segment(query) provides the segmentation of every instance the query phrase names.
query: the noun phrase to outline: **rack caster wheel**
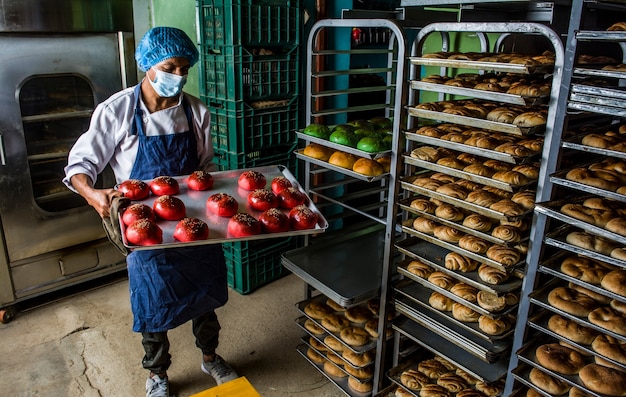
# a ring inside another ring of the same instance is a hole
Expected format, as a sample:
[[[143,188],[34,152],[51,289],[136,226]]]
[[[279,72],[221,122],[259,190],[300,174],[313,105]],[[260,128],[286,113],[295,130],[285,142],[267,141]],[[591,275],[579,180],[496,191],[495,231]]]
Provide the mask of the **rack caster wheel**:
[[[15,308],[11,306],[0,310],[0,323],[5,324],[10,323],[8,322],[12,321],[15,316],[16,312]]]

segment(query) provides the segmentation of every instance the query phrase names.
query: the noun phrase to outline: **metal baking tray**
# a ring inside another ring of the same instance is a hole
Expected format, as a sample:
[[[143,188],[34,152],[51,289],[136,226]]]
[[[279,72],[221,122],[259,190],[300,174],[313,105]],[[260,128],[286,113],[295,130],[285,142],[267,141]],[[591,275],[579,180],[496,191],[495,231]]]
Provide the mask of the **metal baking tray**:
[[[395,384],[391,384],[378,391],[373,397],[395,397],[395,392],[397,388]],[[414,396],[417,397],[419,396]]]
[[[518,293],[521,287],[523,274],[517,274],[517,277],[511,277],[503,283],[496,285],[488,284],[481,280],[478,275],[478,271],[464,272],[450,270],[445,267],[445,255],[450,251],[414,237],[397,242],[395,246],[402,253],[414,259],[421,261],[437,270],[449,275],[461,281],[478,289],[495,294],[499,296],[509,293]]]
[[[308,317],[304,316],[301,316],[296,319],[296,324],[301,328],[311,337],[324,346],[329,350],[341,356],[341,352],[337,352],[329,346],[324,342],[324,338],[330,334],[326,331],[321,335],[319,336],[307,330],[304,324]],[[344,360],[347,365],[355,369],[363,368],[374,363],[373,360],[361,366],[356,366],[349,362]],[[305,343],[309,344],[308,342]]]
[[[541,66],[532,66],[521,64],[516,64],[500,62],[491,62],[464,60],[427,58],[421,57],[409,57],[410,63],[415,65],[434,66],[453,68],[459,68],[477,70],[481,70],[498,72],[522,74],[532,74],[544,71],[550,71],[553,67]]]
[[[465,226],[461,223],[440,218],[432,214],[410,207],[410,203],[414,200],[420,198],[424,198],[425,196],[416,195],[412,197],[406,198],[398,201],[399,207],[406,211],[438,222],[442,224],[450,226],[462,231],[480,238],[486,241],[498,244],[510,246],[518,244],[527,241],[529,237],[527,232],[518,242],[512,243],[497,238],[489,234],[478,231]]]
[[[545,261],[540,263],[538,269],[541,272],[564,280],[573,283],[597,293],[603,295],[621,302],[626,303],[626,297],[607,290],[598,285],[594,285],[580,280],[576,278],[563,273],[560,269],[562,261],[568,256],[563,252],[556,256],[552,257]]]
[[[588,93],[571,92],[569,100],[572,102],[583,103],[587,103],[593,105],[597,105],[602,107],[615,108],[622,108],[626,107],[626,100],[620,97],[624,94],[620,92],[620,96],[613,97],[594,95],[586,94]]]
[[[242,172],[249,170],[260,172],[266,177],[268,189],[273,177],[284,176],[297,188],[303,193],[306,193],[288,169],[281,165],[276,165],[236,170],[222,171],[211,173],[214,179],[214,184],[211,190],[203,191],[195,191],[187,188],[186,180],[187,176],[179,176],[174,178],[179,183],[180,191],[176,196],[185,204],[187,217],[196,217],[206,222],[210,230],[210,234],[207,240],[188,242],[180,242],[175,240],[173,236],[177,221],[170,221],[158,220],[157,225],[163,230],[163,243],[147,246],[138,246],[128,243],[125,236],[126,227],[121,220],[122,212],[120,218],[121,231],[124,245],[131,250],[149,250],[161,248],[175,248],[187,246],[214,244],[234,241],[257,240],[298,235],[315,234],[323,232],[327,229],[328,223],[311,199],[307,196],[306,205],[318,215],[318,222],[315,228],[281,233],[265,233],[257,235],[239,238],[230,237],[227,233],[227,226],[230,218],[207,213],[206,202],[211,195],[218,193],[226,193],[232,196],[237,200],[239,207],[239,212],[246,212],[256,218],[260,215],[261,211],[254,210],[248,204],[247,199],[249,192],[239,188],[237,182]],[[142,203],[151,207],[156,198],[153,194],[143,200],[134,200],[133,204]],[[283,210],[287,215],[289,210]]]
[[[582,111],[597,113],[613,116],[622,117],[626,117],[626,111],[622,108],[618,108],[609,106],[605,106],[594,104],[589,103],[572,101],[570,100],[567,105],[568,109],[572,109]]]
[[[591,194],[598,195],[623,202],[626,202],[626,195],[619,194],[613,191],[598,188],[578,182],[566,179],[566,175],[571,169],[564,169],[556,172],[550,175],[550,182],[566,187],[581,191],[587,194]],[[576,167],[577,168],[584,167],[584,165]]]
[[[338,365],[329,359],[328,360],[348,376],[353,378],[358,381],[362,382],[367,382],[372,380],[373,376],[366,378],[361,379],[356,377],[352,375],[347,371],[345,370],[345,366],[349,366],[352,368],[356,368],[342,357],[340,352],[339,354],[335,353],[341,360],[342,364]],[[308,337],[306,336],[301,337],[301,342],[317,352],[319,354],[323,356],[327,357],[326,352],[319,351],[315,347],[311,345]]]
[[[524,264],[526,258],[524,254],[520,253],[520,261],[514,265],[506,266],[485,256],[463,249],[456,244],[450,243],[439,239],[435,237],[406,226],[402,226],[402,230],[406,233],[447,249],[458,253],[469,258],[488,265],[502,271],[510,272],[512,268],[518,268]]]
[[[533,384],[529,379],[530,375],[529,374],[532,367],[527,364],[521,361],[516,368],[511,372],[515,380],[526,386],[526,387],[535,391],[542,396],[547,397],[556,397],[544,391]],[[568,397],[568,392],[566,393],[558,397]],[[522,396],[526,396],[526,394],[522,394]]]
[[[453,150],[458,150],[467,153],[512,164],[520,164],[525,162],[532,158],[537,156],[537,153],[527,157],[520,157],[497,151],[473,146],[462,143],[454,142],[419,134],[413,132],[405,131],[404,134],[407,140],[414,141],[434,146],[437,146]]]
[[[490,335],[483,332],[479,327],[477,322],[473,323],[460,321],[454,318],[451,313],[438,310],[432,307],[428,302],[430,296],[433,291],[427,288],[422,288],[413,281],[404,279],[394,285],[394,291],[399,294],[408,299],[408,301],[396,298],[396,302],[400,302],[409,307],[413,310],[422,314],[428,313],[435,314],[429,318],[435,319],[436,318],[442,321],[434,320],[441,323],[446,322],[449,327],[453,327],[459,333],[463,333],[462,329],[481,339],[482,343],[477,340],[473,340],[476,344],[480,344],[485,348],[491,348],[491,352],[500,353],[506,349],[510,344],[509,336],[513,334],[515,327],[512,325],[511,329],[500,335]],[[426,312],[418,309],[426,309]],[[415,304],[420,307],[416,308]],[[406,315],[411,315],[404,313]]]
[[[512,217],[486,207],[479,206],[444,194],[415,185],[411,183],[415,178],[415,176],[410,176],[408,177],[402,177],[400,181],[401,187],[406,190],[410,191],[429,197],[434,198],[452,205],[498,220],[514,220],[522,218],[530,214],[533,210],[528,210],[521,214],[522,215]],[[626,202],[626,197],[624,199]]]
[[[418,276],[410,272],[403,266],[398,266],[397,268],[398,272],[407,278],[431,290],[439,293],[447,297],[456,302],[468,307],[477,312],[490,318],[495,319],[502,317],[516,310],[518,305],[509,305],[502,310],[497,312],[491,312],[483,308],[476,303],[470,302],[456,295],[451,292],[436,285],[430,282],[426,279]],[[499,334],[497,339],[503,338]]]
[[[546,244],[578,254],[622,268],[626,268],[626,262],[606,255],[571,244],[566,241],[566,237],[568,233],[574,231],[570,225],[564,225],[546,234],[544,240]]]
[[[595,40],[606,41],[615,41],[619,42],[626,41],[626,32],[620,31],[595,31],[579,30],[575,34],[577,40],[591,41]]]
[[[519,95],[509,94],[501,92],[496,92],[471,88],[458,87],[442,84],[431,83],[418,81],[411,81],[411,88],[416,90],[440,92],[453,95],[459,95],[481,99],[524,106],[541,104],[546,102],[548,96],[530,97],[523,97]]]
[[[573,71],[574,74],[579,75],[596,77],[605,78],[616,78],[621,79],[626,78],[626,71],[608,70],[597,69],[581,67],[576,67]]]
[[[515,192],[519,190],[526,189],[536,184],[537,181],[532,181],[524,185],[516,186],[487,177],[478,175],[453,168],[440,165],[435,163],[414,158],[407,153],[403,155],[404,163],[407,164],[416,166],[437,172],[445,173],[452,176],[488,186],[490,186],[509,192]]]
[[[568,139],[561,142],[561,146],[564,148],[568,148],[591,153],[623,159],[626,159],[626,152],[584,145],[581,142],[582,138],[589,133],[584,133]]]
[[[320,166],[329,169],[339,172],[357,179],[365,181],[370,182],[383,179],[387,177],[390,173],[384,173],[378,176],[369,176],[358,173],[352,170],[334,165],[328,162],[317,159],[303,154],[304,149],[298,149],[293,152],[299,160],[300,159]]]
[[[430,351],[437,355],[442,357],[476,378],[487,383],[492,383],[501,379],[506,376],[508,365],[509,357],[506,355],[493,363],[488,363],[463,349],[451,343],[446,339],[437,334],[432,332],[408,318],[402,316],[392,322],[394,330],[414,341],[425,349]]]
[[[337,378],[330,375],[325,372],[323,368],[323,364],[319,364],[314,362],[308,358],[306,353],[309,346],[305,344],[299,344],[296,349],[299,354],[300,354],[314,367],[332,383],[347,396],[354,397],[368,397],[372,395],[372,392],[364,393],[360,393],[353,390],[348,386],[348,377],[341,378]]]
[[[590,96],[606,97],[607,100],[612,98],[613,99],[626,100],[626,87],[621,87],[615,86],[613,87],[593,86],[582,84],[572,84],[570,89],[570,93],[592,95]],[[572,96],[572,100],[584,102],[583,100],[576,99]],[[612,106],[618,106],[616,105],[609,105]]]
[[[346,348],[356,353],[363,353],[367,351],[371,350],[376,347],[376,340],[371,337],[369,342],[362,346],[355,347],[349,345],[342,340],[341,340],[339,332],[332,332],[323,327],[321,323],[317,320],[312,318],[305,313],[304,309],[307,304],[311,302],[326,302],[327,297],[323,295],[319,295],[309,299],[298,302],[295,305],[296,307],[302,314],[328,333],[338,339],[344,346]],[[356,327],[363,328],[363,325],[350,324]]]
[[[315,143],[337,150],[353,154],[357,156],[366,158],[375,159],[382,157],[388,156],[391,152],[391,150],[387,150],[378,152],[367,152],[345,145],[338,144],[330,141],[327,139],[320,138],[305,134],[301,132],[297,131],[296,132],[298,139]]]
[[[592,323],[585,318],[575,316],[553,306],[548,301],[548,294],[553,289],[560,286],[564,286],[562,280],[555,280],[547,283],[546,285],[530,294],[530,302],[552,312],[560,315],[581,325],[611,336],[621,341],[626,342],[626,336],[617,334],[607,329],[598,326]]]
[[[512,124],[490,121],[489,120],[451,114],[415,108],[416,107],[407,106],[406,108],[410,116],[419,117],[440,121],[459,124],[469,126],[521,136],[539,133],[544,131],[545,125],[533,127],[520,127]]]
[[[573,386],[577,387],[591,395],[597,397],[605,397],[604,395],[593,392],[585,387],[580,379],[577,375],[564,375],[546,368],[539,364],[536,359],[535,352],[536,348],[543,344],[554,342],[549,340],[549,338],[545,339],[543,338],[540,340],[532,340],[520,348],[516,354],[521,361],[540,370],[545,373],[563,381]],[[587,357],[588,363],[592,362]]]
[[[626,246],[626,236],[621,235],[610,231],[604,228],[583,221],[568,215],[560,212],[560,208],[565,204],[570,203],[575,204],[580,203],[584,200],[579,200],[577,199],[573,200],[562,200],[540,203],[535,206],[535,210],[550,217],[574,226],[581,228],[590,233],[609,239]]]
[[[590,356],[598,356],[621,368],[626,372],[626,365],[606,357],[596,352],[589,346],[574,342],[552,331],[548,327],[548,321],[551,316],[550,312],[544,311],[532,317],[528,321],[530,326],[547,335],[560,341],[562,341],[578,349]]]

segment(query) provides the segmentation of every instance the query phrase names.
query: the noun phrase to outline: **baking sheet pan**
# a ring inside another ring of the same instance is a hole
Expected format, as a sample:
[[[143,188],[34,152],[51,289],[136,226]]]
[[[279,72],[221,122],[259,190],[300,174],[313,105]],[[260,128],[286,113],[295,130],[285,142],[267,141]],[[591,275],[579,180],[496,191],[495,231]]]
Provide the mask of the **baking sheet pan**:
[[[408,191],[414,192],[429,197],[434,198],[452,205],[498,220],[516,220],[529,215],[533,210],[527,210],[518,216],[508,216],[501,212],[496,211],[489,208],[480,206],[443,194],[410,183],[417,177],[413,176],[401,178],[400,183],[402,188]]]
[[[419,134],[413,132],[405,131],[404,134],[407,140],[415,141],[433,146],[441,147],[453,150],[457,150],[474,155],[497,160],[511,164],[521,164],[537,156],[537,154],[532,154],[531,156],[523,157],[515,156],[494,150],[486,149],[457,142],[453,142],[437,138]]]
[[[362,383],[372,381],[373,375],[368,378],[361,379],[356,377],[352,375],[346,370],[345,371],[345,366],[349,366],[352,368],[356,368],[342,358],[341,353],[333,353],[340,358],[342,363],[338,365],[338,364],[328,359],[328,361],[348,376],[353,378],[358,381]],[[310,339],[306,336],[301,337],[301,342],[318,353],[319,354],[324,357],[327,357],[326,352],[320,351],[310,344]]]
[[[613,97],[593,95],[588,94],[584,93],[570,92],[570,101],[580,103],[587,103],[593,105],[597,105],[603,107],[609,107],[622,108],[626,107],[626,100],[620,97]]]
[[[430,331],[406,317],[401,316],[392,323],[393,328],[397,331],[415,342],[427,350],[435,354],[444,358],[474,377],[487,383],[492,383],[501,379],[506,375],[509,359],[508,355],[493,363],[488,363],[481,359],[451,343],[444,338]]]
[[[479,128],[506,133],[514,135],[522,136],[540,133],[545,130],[545,124],[540,126],[532,127],[520,127],[513,124],[494,122],[489,120],[451,114],[421,109],[418,109],[414,107],[407,106],[406,108],[410,116],[418,117],[440,121],[459,124]]]
[[[214,179],[214,184],[211,190],[203,191],[195,191],[187,188],[186,180],[187,176],[174,177],[179,182],[180,192],[175,196],[182,200],[186,208],[186,216],[198,218],[206,222],[210,230],[209,239],[191,242],[180,242],[175,240],[173,236],[177,221],[170,221],[158,220],[157,225],[163,230],[163,243],[149,246],[138,246],[128,243],[124,235],[126,227],[121,220],[122,213],[120,216],[120,222],[124,245],[131,250],[145,250],[161,248],[174,248],[186,246],[213,244],[235,241],[255,240],[320,233],[326,230],[328,223],[312,201],[307,195],[306,205],[318,215],[318,222],[315,228],[311,229],[276,233],[265,233],[257,235],[239,238],[230,237],[227,232],[229,217],[222,217],[206,212],[206,200],[212,195],[218,193],[226,193],[232,196],[237,200],[239,207],[239,212],[246,212],[256,218],[260,215],[261,211],[254,210],[247,204],[247,196],[251,192],[238,188],[237,182],[239,177],[244,170],[230,170],[211,173]],[[292,185],[306,194],[304,190],[287,168],[281,165],[250,168],[245,170],[253,170],[261,173],[266,177],[268,190],[273,178],[280,176],[284,176],[291,181]],[[134,201],[131,203],[142,203],[151,207],[157,197],[151,194],[147,199]],[[288,210],[283,211],[288,215]]]
[[[619,194],[613,191],[598,188],[578,182],[566,179],[566,176],[570,169],[564,169],[556,172],[550,175],[550,182],[566,187],[584,192],[584,194],[591,194],[603,196],[603,197],[616,200],[623,202],[626,202],[626,195]],[[585,166],[583,165],[575,168],[580,168]]]
[[[355,172],[353,170],[337,166],[325,161],[320,160],[303,154],[304,149],[298,149],[293,152],[297,158],[338,172],[352,177],[361,180],[365,181],[370,182],[383,179],[387,177],[390,173],[384,173],[378,176],[369,176]]]
[[[600,155],[613,157],[622,159],[626,159],[626,152],[596,147],[582,144],[581,141],[584,136],[588,135],[588,133],[584,133],[576,136],[562,141],[561,146],[565,148],[573,149]]]
[[[411,157],[410,154],[403,154],[404,163],[407,164],[416,166],[436,172],[444,173],[455,177],[460,178],[484,185],[494,187],[509,192],[514,192],[528,188],[536,184],[537,181],[532,181],[524,185],[515,186],[504,182],[499,181],[489,177],[482,176],[464,171],[453,168],[440,165],[432,162],[426,161]]]
[[[415,65],[434,66],[453,68],[458,68],[489,71],[522,74],[531,74],[543,71],[548,71],[552,69],[551,67],[542,66],[540,67],[521,64],[516,64],[500,62],[470,61],[472,60],[442,59],[419,57],[410,57],[410,62]]]
[[[388,156],[391,152],[391,150],[388,150],[376,152],[367,152],[345,145],[338,144],[330,141],[327,139],[320,138],[305,134],[301,132],[297,131],[296,134],[298,139],[318,144],[337,150],[353,154],[357,156],[366,158],[375,159],[382,157]]]
[[[486,283],[479,278],[478,271],[466,272],[454,271],[450,270],[445,267],[445,256],[449,251],[445,249],[414,237],[412,237],[397,242],[395,246],[402,253],[411,258],[421,261],[437,270],[449,275],[457,279],[478,289],[495,294],[499,296],[509,293],[518,293],[521,287],[523,274],[519,274],[518,277],[512,277],[500,284],[495,285]]]
[[[594,41],[592,40],[609,41],[616,41],[620,42],[622,41],[626,41],[626,32],[622,31],[610,31],[588,30],[579,30],[576,34],[577,40]]]
[[[527,364],[523,362],[519,362],[518,367],[511,372],[515,380],[526,386],[526,387],[535,391],[540,395],[546,397],[555,397],[553,395],[546,392],[534,385],[529,379],[530,375],[529,374],[532,367]],[[566,393],[556,397],[566,397],[568,396],[567,391]],[[522,396],[526,396],[526,394],[522,394]]]
[[[577,75],[597,77],[604,78],[616,78],[621,79],[626,78],[626,71],[608,70],[597,69],[584,67],[574,67],[573,73]]]
[[[626,87],[622,87],[614,86],[616,87],[606,86],[597,86],[581,84],[575,84],[577,83],[571,85],[570,90],[571,93],[592,95],[593,96],[610,97],[606,99],[615,99],[626,100]]]
[[[548,96],[530,97],[523,97],[519,95],[507,94],[508,93],[490,91],[463,87],[458,87],[442,84],[431,83],[419,81],[411,81],[411,88],[416,90],[427,91],[440,92],[453,95],[457,95],[505,103],[523,106],[541,104],[546,102]]]
[[[480,345],[485,349],[490,348],[493,353],[500,353],[508,348],[510,344],[509,336],[513,334],[515,328],[513,324],[510,329],[499,335],[490,335],[485,333],[479,328],[478,323],[465,322],[455,319],[450,312],[441,311],[434,308],[428,303],[429,298],[433,291],[426,288],[421,288],[420,285],[410,280],[402,280],[394,285],[394,291],[409,300],[396,299],[406,306],[411,307],[416,312],[434,314],[429,316],[439,322],[446,322],[449,327],[454,327],[458,333],[462,334],[467,338]],[[481,340],[471,338],[468,333],[462,333],[464,330],[481,339]],[[417,308],[425,309],[426,311],[418,309]]]
[[[603,114],[613,116],[622,117],[626,117],[626,110],[619,108],[608,106],[604,106],[600,105],[574,101],[570,100],[567,105],[569,109]]]

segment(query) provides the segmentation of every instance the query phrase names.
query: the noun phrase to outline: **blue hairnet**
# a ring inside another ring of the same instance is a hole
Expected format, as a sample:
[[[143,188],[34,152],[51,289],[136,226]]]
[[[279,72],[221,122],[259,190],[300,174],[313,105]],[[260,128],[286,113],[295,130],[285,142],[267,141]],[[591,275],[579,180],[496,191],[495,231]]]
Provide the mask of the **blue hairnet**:
[[[144,72],[163,60],[175,57],[183,57],[188,58],[191,67],[198,61],[199,54],[196,46],[185,32],[179,29],[171,27],[154,27],[143,36],[138,45],[135,52],[135,57],[139,69]]]

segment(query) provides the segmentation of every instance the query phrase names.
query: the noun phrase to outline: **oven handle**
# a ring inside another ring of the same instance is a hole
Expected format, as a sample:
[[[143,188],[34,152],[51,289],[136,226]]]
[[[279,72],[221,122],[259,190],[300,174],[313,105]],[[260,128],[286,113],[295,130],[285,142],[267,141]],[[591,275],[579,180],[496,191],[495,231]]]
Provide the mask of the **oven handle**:
[[[5,135],[0,132],[0,164],[3,166],[7,165],[6,164],[6,159],[4,142],[3,136]]]

